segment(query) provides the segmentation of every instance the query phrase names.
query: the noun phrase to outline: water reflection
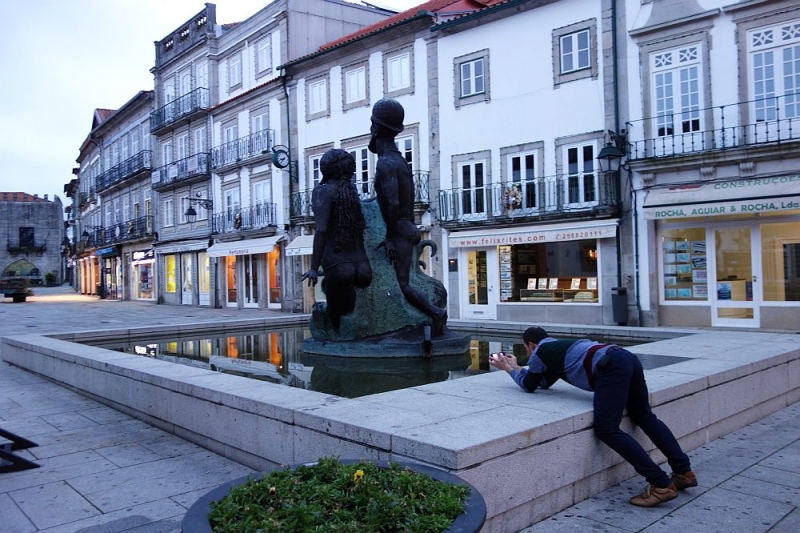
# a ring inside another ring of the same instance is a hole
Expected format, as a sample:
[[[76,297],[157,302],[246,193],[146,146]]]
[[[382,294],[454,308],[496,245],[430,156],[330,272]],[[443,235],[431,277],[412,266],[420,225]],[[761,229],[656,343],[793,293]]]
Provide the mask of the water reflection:
[[[472,335],[468,353],[426,360],[419,358],[347,358],[307,354],[303,352],[303,339],[310,335],[306,327],[263,331],[245,330],[234,333],[205,334],[200,336],[140,341],[99,343],[99,347],[266,381],[279,384],[303,388],[342,397],[352,398],[464,377],[489,371],[488,355],[497,351],[515,354],[522,365],[527,364],[525,350],[519,340],[489,335]],[[642,355],[644,368],[653,368],[677,362],[684,358],[648,359]]]

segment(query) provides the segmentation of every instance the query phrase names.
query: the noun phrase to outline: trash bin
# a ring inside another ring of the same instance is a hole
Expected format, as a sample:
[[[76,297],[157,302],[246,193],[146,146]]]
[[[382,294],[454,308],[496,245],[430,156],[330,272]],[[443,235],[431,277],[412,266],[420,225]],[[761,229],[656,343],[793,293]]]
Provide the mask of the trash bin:
[[[100,299],[104,299],[106,298],[106,294],[104,285],[102,283],[98,283],[97,285],[96,283],[96,293]]]
[[[613,320],[619,325],[627,325],[628,317],[627,294],[627,287],[612,287],[612,304]]]

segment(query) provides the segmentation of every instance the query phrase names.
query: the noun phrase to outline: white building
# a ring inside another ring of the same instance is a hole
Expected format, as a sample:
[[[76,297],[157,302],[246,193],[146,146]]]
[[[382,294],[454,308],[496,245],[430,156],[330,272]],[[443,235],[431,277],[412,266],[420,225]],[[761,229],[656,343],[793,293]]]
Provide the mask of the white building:
[[[613,1],[564,0],[557,2],[513,1],[499,4],[435,25],[439,133],[426,141],[438,153],[439,199],[432,204],[437,221],[444,229],[443,248],[450,267],[449,286],[450,316],[478,319],[609,324],[628,321],[625,290],[634,287],[625,237],[627,223],[617,173],[602,173],[596,159],[621,122],[614,105],[620,77],[614,66]],[[621,296],[621,313],[614,313],[612,301]]]
[[[800,322],[800,83],[800,6],[796,1],[665,0],[646,2],[631,0],[625,3],[628,39],[627,69],[631,71],[627,88],[630,119],[626,126],[630,173],[635,191],[636,218],[635,231],[640,313],[646,325],[759,327],[795,329]]]

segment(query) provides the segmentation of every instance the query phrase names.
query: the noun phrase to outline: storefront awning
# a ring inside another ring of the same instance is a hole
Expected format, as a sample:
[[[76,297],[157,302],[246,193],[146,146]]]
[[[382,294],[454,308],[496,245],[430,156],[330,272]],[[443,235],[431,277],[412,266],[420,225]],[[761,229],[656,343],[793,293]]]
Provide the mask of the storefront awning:
[[[493,229],[489,230],[457,232],[452,233],[448,240],[449,246],[455,248],[471,248],[493,246],[526,244],[537,243],[609,238],[615,237],[619,219],[610,219],[608,220],[595,220],[556,224],[523,227],[509,231]]]
[[[249,255],[265,253],[272,251],[276,243],[282,239],[284,235],[277,235],[275,236],[267,237],[256,239],[241,240],[237,241],[216,243],[207,250],[210,257],[218,257],[238,255]]]
[[[314,235],[303,235],[294,239],[286,248],[286,256],[292,256],[313,255],[313,243]]]
[[[204,250],[208,247],[208,240],[193,240],[189,241],[185,241],[170,243],[165,243],[164,245],[156,244],[156,253],[161,254],[173,254],[193,251]]]
[[[800,176],[784,176],[780,177],[762,178],[698,184],[690,184],[649,190],[644,203],[644,214],[646,219],[659,220],[681,218],[748,214],[794,210],[800,210]]]

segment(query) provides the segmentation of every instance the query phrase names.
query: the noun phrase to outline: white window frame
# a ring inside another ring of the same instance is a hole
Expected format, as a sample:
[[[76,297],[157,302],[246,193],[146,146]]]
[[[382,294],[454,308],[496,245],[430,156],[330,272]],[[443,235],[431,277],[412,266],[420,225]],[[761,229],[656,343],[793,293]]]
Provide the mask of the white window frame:
[[[193,145],[194,154],[206,153],[206,126],[200,126],[195,129],[193,133],[194,141]]]
[[[596,160],[598,151],[596,141],[591,140],[576,144],[564,145],[562,149],[564,176],[562,184],[563,190],[563,200],[562,207],[570,209],[588,209],[599,204],[600,191],[599,186],[599,170]],[[570,157],[574,151],[576,158],[574,169],[570,163]],[[591,187],[587,187],[587,180],[591,180]],[[591,189],[592,195],[588,194]],[[587,150],[591,152],[587,155]]]
[[[560,73],[565,74],[589,68],[591,67],[591,32],[587,29],[583,29],[576,32],[561,36],[560,39]]]
[[[484,58],[478,58],[461,63],[460,68],[461,72],[460,85],[462,98],[484,93],[485,89]]]
[[[679,47],[650,53],[650,65],[652,93],[651,97],[654,113],[652,137],[656,138],[701,132],[703,128],[703,89],[702,48],[700,42]]]
[[[363,65],[345,72],[345,104],[351,104],[366,99],[366,66]]]
[[[372,191],[373,190],[372,183],[373,182],[371,169],[374,167],[372,154],[369,150],[367,145],[362,145],[345,148],[353,156],[355,163],[354,183],[356,186],[359,196],[363,199],[373,196]]]
[[[174,204],[173,199],[170,197],[164,199],[163,208],[163,217],[164,227],[170,227],[174,226]]]
[[[489,177],[488,172],[488,161],[481,159],[476,159],[456,163],[457,175],[456,173],[457,187],[459,196],[458,201],[459,217],[474,220],[486,219],[491,207],[488,206],[487,189]]]
[[[328,115],[328,78],[320,78],[310,81],[307,87],[307,104],[308,106],[307,119],[311,119]]]
[[[272,67],[272,39],[271,35],[268,35],[256,43],[256,52],[255,56],[256,60],[256,72],[261,75],[268,73]]]
[[[387,93],[393,93],[411,87],[411,50],[387,58]]]
[[[749,89],[752,95],[752,122],[757,124],[785,120],[796,120],[800,115],[800,20],[795,19],[764,27],[752,29],[747,32]],[[787,62],[787,53],[791,56]]]
[[[195,202],[195,210],[197,213],[197,220],[207,220],[209,217],[209,210],[204,207],[201,203]],[[196,192],[196,198],[205,200],[209,198],[206,190],[201,190]]]
[[[230,91],[241,86],[243,78],[242,65],[242,54],[240,50],[231,56],[228,61],[228,87]]]
[[[178,217],[180,224],[185,224],[189,222],[185,214],[190,204],[188,195],[181,195],[179,198],[179,203],[180,207]]]

